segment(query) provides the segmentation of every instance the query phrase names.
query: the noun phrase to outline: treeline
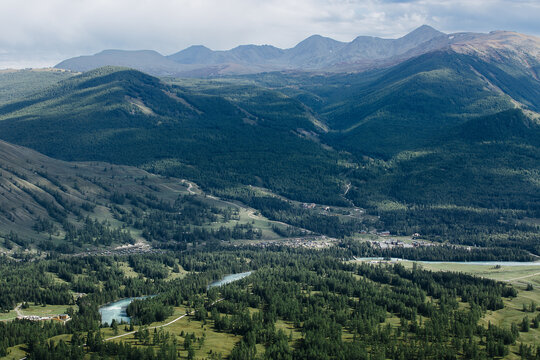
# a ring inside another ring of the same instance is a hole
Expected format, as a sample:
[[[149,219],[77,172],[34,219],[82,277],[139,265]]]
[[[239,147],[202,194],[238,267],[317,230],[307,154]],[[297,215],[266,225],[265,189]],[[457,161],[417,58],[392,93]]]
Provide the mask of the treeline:
[[[493,247],[483,248],[479,247],[473,248],[468,248],[460,246],[448,245],[436,245],[432,246],[423,246],[415,248],[404,248],[394,247],[391,249],[383,249],[374,252],[380,257],[390,257],[401,258],[411,260],[436,261],[456,261],[460,262],[479,261],[514,261],[521,262],[534,261],[538,259],[526,251],[519,249],[511,249],[499,247]]]
[[[16,345],[26,343],[31,343],[37,334],[46,339],[54,336],[62,334],[67,332],[66,327],[57,322],[38,322],[27,320],[16,320],[18,319],[8,322],[0,322],[0,357],[7,356],[7,349]]]
[[[92,358],[103,359],[113,358],[127,360],[174,360],[178,359],[177,344],[176,339],[168,339],[152,345],[158,346],[156,350],[151,346],[141,347],[122,342],[118,343],[113,341],[105,342],[99,331],[89,331],[86,337],[82,336],[78,333],[74,334],[68,344],[62,340],[56,343],[55,341],[32,341],[29,348],[31,354],[26,358],[34,360],[62,360],[66,359],[75,360],[81,360],[86,358],[87,354],[91,353]]]
[[[381,218],[381,226],[395,234],[404,235],[419,232],[427,239],[438,242],[448,242],[470,246],[489,247],[501,247],[527,250],[535,254],[540,255],[538,227],[520,222],[518,217],[506,211],[480,211],[471,209],[427,207],[412,207],[406,210],[387,210],[378,212]]]
[[[371,257],[398,258],[410,260],[427,261],[454,261],[458,262],[477,261],[534,261],[538,259],[525,250],[499,247],[468,247],[449,244],[436,244],[424,246],[410,247],[404,247],[394,246],[390,248],[381,248],[368,242],[362,242],[350,239],[346,239],[337,244],[341,249],[347,249],[351,256],[358,257]]]
[[[141,255],[135,257],[132,261],[129,257],[123,257],[122,261],[135,264],[142,263],[145,265],[137,270],[141,271],[141,277],[130,277],[125,275],[118,262],[120,258],[106,257],[69,257],[29,262],[17,262],[0,258],[0,285],[3,291],[0,292],[0,308],[5,311],[13,309],[18,302],[33,302],[37,304],[75,304],[72,292],[93,294],[102,304],[120,298],[138,296],[157,293],[156,287],[162,286],[160,277],[150,280],[145,279],[143,271],[153,274],[157,271],[163,271],[163,256],[143,260]],[[65,281],[66,283],[58,281],[55,276]]]
[[[47,266],[43,263],[21,263],[7,260],[3,261],[0,257],[0,289],[0,308],[4,311],[12,310],[18,302],[33,302],[36,304],[73,304],[73,296],[71,295],[69,286],[55,281],[52,275],[46,273]]]
[[[114,243],[125,244],[133,244],[135,241],[129,232],[120,228],[112,229],[109,222],[100,222],[97,220],[93,220],[86,216],[82,227],[78,228],[71,224],[65,222],[63,226],[66,232],[64,240],[67,244],[71,244],[81,248],[84,245],[100,245],[109,246]]]
[[[262,235],[261,231],[255,228],[250,223],[231,226],[222,225],[214,229],[215,223],[226,223],[239,217],[238,213],[234,208],[220,209],[203,202],[194,196],[180,196],[172,203],[167,203],[147,196],[143,197],[131,194],[121,194],[115,193],[113,197],[116,204],[113,208],[113,216],[125,224],[141,231],[143,237],[152,243],[155,247],[173,250],[183,250],[187,248],[186,244],[191,243],[226,241],[237,239],[259,239]],[[128,203],[131,207],[130,211],[121,206]]]

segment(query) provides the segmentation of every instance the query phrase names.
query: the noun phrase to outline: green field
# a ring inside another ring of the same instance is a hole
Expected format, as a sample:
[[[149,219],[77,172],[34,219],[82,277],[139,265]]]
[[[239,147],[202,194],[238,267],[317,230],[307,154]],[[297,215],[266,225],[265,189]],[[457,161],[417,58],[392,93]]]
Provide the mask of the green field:
[[[518,297],[504,300],[505,308],[495,311],[488,311],[481,321],[486,326],[489,322],[506,327],[510,327],[512,323],[520,324],[525,315],[530,320],[539,314],[538,308],[532,313],[523,311],[523,305],[529,306],[532,301],[540,305],[540,266],[505,266],[497,267],[489,265],[474,265],[445,263],[435,264],[421,263],[421,267],[427,270],[438,271],[452,271],[461,272],[510,283],[518,289]],[[516,344],[510,347],[511,352],[508,359],[518,359],[520,358],[517,354],[521,342],[528,344],[540,345],[540,329],[533,329],[532,326],[528,332],[520,332],[520,336]],[[532,291],[526,291],[527,284],[532,284],[534,288]],[[403,266],[412,267],[413,262],[402,262]]]
[[[6,313],[0,313],[0,321],[5,321],[14,319],[18,315],[16,315],[15,311],[12,310]]]
[[[76,311],[78,306],[74,305],[53,305],[39,306],[31,305],[26,309],[20,309],[21,315],[30,316],[42,316],[40,317],[52,316],[60,314],[65,314],[68,307],[72,307]]]
[[[183,317],[183,318],[167,326],[160,327],[187,313],[184,307],[175,307],[173,315],[162,322],[149,324],[148,327],[152,338],[154,332],[153,328],[157,327],[156,331],[162,331],[171,334],[178,340],[180,353],[184,359],[187,355],[187,351],[184,350],[183,345],[184,338],[181,337],[181,333],[194,333],[196,338],[205,340],[201,343],[197,342],[195,349],[195,354],[196,358],[204,358],[208,356],[212,353],[220,353],[224,356],[228,355],[236,343],[242,337],[223,332],[218,332],[213,330],[213,320],[207,320],[206,324],[196,320],[192,315]],[[138,346],[144,345],[137,340],[133,334],[122,337],[110,341],[126,342]],[[104,328],[102,331],[105,339],[116,336],[111,328]],[[117,335],[121,335],[127,332],[123,326],[119,326]],[[139,330],[141,327],[136,326],[134,330]]]

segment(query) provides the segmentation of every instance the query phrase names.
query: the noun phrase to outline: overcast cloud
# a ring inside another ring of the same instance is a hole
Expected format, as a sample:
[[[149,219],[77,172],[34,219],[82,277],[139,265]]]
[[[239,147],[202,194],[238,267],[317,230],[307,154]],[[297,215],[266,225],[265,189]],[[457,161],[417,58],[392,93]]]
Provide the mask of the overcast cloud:
[[[68,57],[92,54],[105,49],[152,49],[166,55],[173,53],[194,44],[203,44],[215,50],[228,49],[241,44],[270,44],[283,48],[291,47],[313,33],[349,42],[360,34],[393,38],[399,37],[425,23],[445,32],[509,30],[540,36],[540,0],[369,0],[365,1],[347,0],[1,0],[0,5],[0,67],[34,67],[51,66]]]

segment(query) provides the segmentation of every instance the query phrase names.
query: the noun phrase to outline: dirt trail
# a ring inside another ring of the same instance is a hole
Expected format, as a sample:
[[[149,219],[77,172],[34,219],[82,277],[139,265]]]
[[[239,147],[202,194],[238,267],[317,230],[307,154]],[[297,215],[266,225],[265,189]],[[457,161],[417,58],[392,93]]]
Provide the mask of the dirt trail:
[[[187,314],[184,314],[167,323],[166,324],[149,327],[148,330],[151,330],[165,327],[170,325],[185,317],[185,316],[194,314],[194,310]],[[134,334],[137,331],[133,331],[120,335],[114,336],[103,340],[106,341],[113,340],[119,338]],[[213,305],[218,302],[222,301],[224,299],[219,299],[215,301],[210,305]]]
[[[540,275],[540,272],[538,272],[536,273],[519,277],[505,280],[503,281],[510,282],[527,278],[535,276]]]
[[[22,303],[20,303],[14,308],[16,309],[14,309],[18,317],[20,316],[22,317],[23,315],[21,311],[20,310],[22,306]]]
[[[189,182],[186,180],[182,180],[181,182],[185,187],[186,183],[188,186],[186,190],[191,194],[193,195],[197,194],[192,190],[194,188],[193,184]],[[162,184],[161,186],[166,188],[171,191],[178,193],[183,191],[181,190],[174,189],[169,186],[165,184]]]

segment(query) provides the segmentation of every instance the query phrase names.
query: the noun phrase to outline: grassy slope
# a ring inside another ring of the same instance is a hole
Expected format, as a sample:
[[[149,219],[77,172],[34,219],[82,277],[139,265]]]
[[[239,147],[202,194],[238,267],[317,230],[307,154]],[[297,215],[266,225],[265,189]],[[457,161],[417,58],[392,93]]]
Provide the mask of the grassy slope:
[[[160,200],[172,203],[181,195],[194,194],[205,206],[220,208],[237,208],[241,215],[238,219],[208,225],[209,229],[225,225],[232,228],[236,223],[245,224],[256,221],[255,226],[263,230],[263,238],[268,239],[279,238],[271,229],[273,224],[260,215],[255,220],[250,217],[256,211],[239,204],[228,203],[216,198],[208,198],[193,183],[191,187],[180,179],[162,177],[137,168],[96,162],[90,163],[71,163],[49,158],[32,150],[0,141],[0,234],[6,234],[13,231],[25,239],[48,240],[51,234],[53,242],[61,242],[64,234],[62,223],[54,216],[57,211],[66,213],[68,221],[74,224],[80,224],[86,216],[102,221],[108,221],[112,228],[123,227],[122,221],[113,217],[113,207],[120,205],[112,203],[111,196],[116,193],[121,194],[127,193],[152,196]],[[54,228],[50,231],[37,231],[35,226],[39,219],[46,219]],[[140,239],[140,232],[128,226],[127,228],[135,239]],[[128,203],[120,206],[129,211],[137,207]],[[59,203],[55,196],[59,196],[66,204]],[[15,251],[20,247],[16,244],[10,252]],[[51,208],[45,207],[47,202]],[[143,206],[139,210],[146,211]]]

